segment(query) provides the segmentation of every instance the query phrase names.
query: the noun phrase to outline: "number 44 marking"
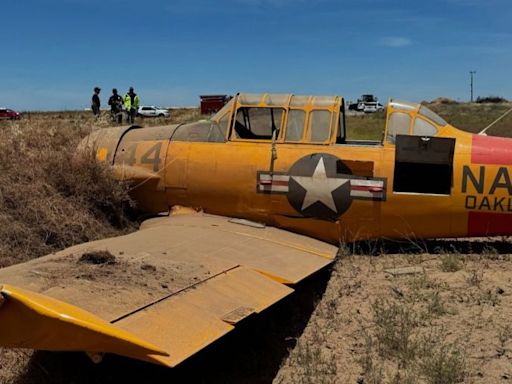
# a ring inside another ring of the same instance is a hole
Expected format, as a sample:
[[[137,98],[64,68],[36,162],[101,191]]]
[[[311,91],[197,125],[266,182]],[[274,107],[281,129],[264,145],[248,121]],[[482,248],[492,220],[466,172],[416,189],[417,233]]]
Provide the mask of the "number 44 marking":
[[[160,160],[160,154],[162,143],[160,142],[154,145],[147,150],[142,156],[140,160],[140,164],[149,164],[153,165],[153,171],[156,172],[159,170]],[[134,165],[137,161],[136,160],[136,152],[137,144],[133,144],[129,149],[129,155],[127,163],[130,165]]]
[[[159,170],[160,159],[160,155],[161,147],[162,143],[160,142],[151,147],[148,151],[143,154],[141,158],[141,164],[152,164],[153,166],[153,171],[156,172]]]

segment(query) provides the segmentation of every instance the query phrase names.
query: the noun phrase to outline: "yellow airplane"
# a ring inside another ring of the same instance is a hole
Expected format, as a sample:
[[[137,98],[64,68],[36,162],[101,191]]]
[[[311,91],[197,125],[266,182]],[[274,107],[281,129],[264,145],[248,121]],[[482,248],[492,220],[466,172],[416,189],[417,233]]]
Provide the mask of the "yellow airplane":
[[[339,243],[375,238],[406,239],[503,235],[512,235],[512,183],[510,177],[512,158],[512,140],[466,133],[456,129],[422,105],[391,99],[381,141],[351,140],[347,135],[343,98],[273,94],[238,94],[210,120],[187,124],[153,127],[117,127],[95,131],[82,142],[79,151],[93,151],[98,160],[110,164],[118,178],[130,181],[139,206],[160,216],[145,221],[137,233],[74,246],[58,253],[0,270],[0,346],[65,351],[85,351],[97,363],[106,352],[173,367],[232,330],[241,320],[258,313],[293,292],[292,286],[333,262]]]

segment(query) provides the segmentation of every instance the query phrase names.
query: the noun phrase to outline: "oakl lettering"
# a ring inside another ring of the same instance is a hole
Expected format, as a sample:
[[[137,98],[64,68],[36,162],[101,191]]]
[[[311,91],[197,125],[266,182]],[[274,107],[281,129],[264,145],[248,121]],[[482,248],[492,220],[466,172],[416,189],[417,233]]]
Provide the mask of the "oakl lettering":
[[[480,204],[478,209],[481,210],[484,208],[488,208],[486,209],[489,210],[492,208],[490,206],[488,197],[484,196]]]
[[[504,211],[504,208],[502,204],[505,199],[503,196],[503,198],[499,198],[495,197],[494,199],[493,210],[496,211],[498,210],[498,206],[500,211]]]
[[[469,195],[465,197],[465,209],[472,209],[488,211],[507,212],[512,212],[512,197],[491,197],[483,196]]]
[[[476,207],[476,196],[466,196],[465,204],[465,208],[470,209],[475,209]]]

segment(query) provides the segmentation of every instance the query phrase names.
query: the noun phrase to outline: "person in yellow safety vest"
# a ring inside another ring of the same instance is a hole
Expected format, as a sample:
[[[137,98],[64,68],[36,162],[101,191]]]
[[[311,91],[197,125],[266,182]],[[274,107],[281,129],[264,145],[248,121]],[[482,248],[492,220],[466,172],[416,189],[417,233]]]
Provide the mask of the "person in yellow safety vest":
[[[124,97],[124,107],[127,113],[127,115],[128,123],[133,124],[139,107],[140,107],[140,100],[138,95],[134,92],[134,88],[130,87],[128,92]]]

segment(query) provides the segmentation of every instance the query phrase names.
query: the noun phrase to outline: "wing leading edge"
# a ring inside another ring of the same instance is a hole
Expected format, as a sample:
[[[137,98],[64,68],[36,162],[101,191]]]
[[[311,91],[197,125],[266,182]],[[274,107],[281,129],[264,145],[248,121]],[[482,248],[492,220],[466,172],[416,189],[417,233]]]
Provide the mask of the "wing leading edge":
[[[260,312],[294,291],[287,285],[293,285],[332,262],[337,251],[336,247],[305,237],[274,228],[260,228],[232,223],[228,218],[197,213],[149,220],[142,225],[140,231],[129,235],[82,244],[48,256],[0,270],[1,295],[0,308],[0,346],[53,350],[113,353],[173,367],[232,330],[242,319]],[[112,257],[105,260],[83,257],[97,254],[107,254]]]

